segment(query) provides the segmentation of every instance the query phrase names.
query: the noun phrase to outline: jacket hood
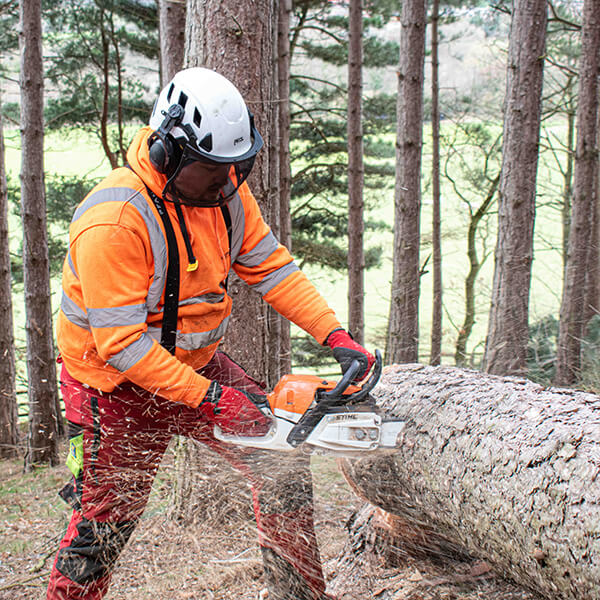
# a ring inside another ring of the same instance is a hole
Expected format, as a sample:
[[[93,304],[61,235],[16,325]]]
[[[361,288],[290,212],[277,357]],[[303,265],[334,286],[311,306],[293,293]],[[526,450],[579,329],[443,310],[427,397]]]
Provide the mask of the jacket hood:
[[[152,164],[149,157],[148,139],[153,132],[152,128],[145,126],[135,136],[127,152],[127,160],[132,169],[157,196],[161,197],[163,189],[167,181],[167,176],[157,171]]]

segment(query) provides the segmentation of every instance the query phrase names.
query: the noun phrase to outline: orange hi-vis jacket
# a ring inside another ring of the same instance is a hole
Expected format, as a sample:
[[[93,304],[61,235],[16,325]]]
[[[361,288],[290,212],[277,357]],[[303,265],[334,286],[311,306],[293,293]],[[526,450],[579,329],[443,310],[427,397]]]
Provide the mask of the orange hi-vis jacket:
[[[152,131],[144,127],[136,136],[127,153],[129,167],[117,168],[90,192],[76,210],[70,228],[69,250],[63,266],[63,291],[57,329],[58,346],[67,371],[82,383],[107,392],[128,381],[168,399],[196,407],[205,395],[209,381],[194,371],[206,364],[214,354],[229,322],[232,302],[224,287],[230,267],[281,314],[302,328],[322,343],[331,331],[340,326],[332,310],[296,265],[286,248],[279,243],[263,220],[256,201],[245,182],[228,203],[231,219],[231,249],[221,208],[201,208],[182,206],[193,251],[199,263],[197,270],[189,271],[185,244],[173,203],[165,202],[175,232],[180,258],[180,282],[176,353],[172,356],[160,343],[168,258],[166,238],[162,220],[148,194],[146,185],[159,197],[166,182],[166,176],[157,172],[149,162],[147,140]]]

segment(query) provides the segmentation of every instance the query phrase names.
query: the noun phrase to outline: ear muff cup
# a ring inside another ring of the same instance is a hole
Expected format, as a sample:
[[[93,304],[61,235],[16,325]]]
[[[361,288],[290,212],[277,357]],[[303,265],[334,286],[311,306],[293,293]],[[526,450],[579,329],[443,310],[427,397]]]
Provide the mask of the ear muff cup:
[[[180,153],[176,150],[177,146],[169,135],[163,137],[155,134],[148,139],[149,149],[149,159],[156,170],[160,173],[167,174],[175,168],[178,162],[177,158]]]

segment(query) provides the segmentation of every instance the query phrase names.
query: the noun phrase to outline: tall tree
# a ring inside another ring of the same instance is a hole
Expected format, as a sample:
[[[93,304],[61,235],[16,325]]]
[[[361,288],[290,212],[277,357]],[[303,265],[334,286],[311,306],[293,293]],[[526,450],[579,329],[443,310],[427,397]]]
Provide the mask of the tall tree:
[[[484,370],[496,374],[521,374],[525,372],[527,354],[529,298],[533,252],[533,233],[535,214],[535,199],[541,107],[541,98],[547,15],[547,0],[513,0],[513,5],[508,56],[507,84],[504,111],[503,155],[499,193],[498,233],[495,256],[495,266],[490,314],[484,359]]]
[[[231,0],[221,2],[211,0],[200,3],[196,0],[188,0],[186,34],[186,65],[191,66],[202,65],[214,69],[223,74],[236,85],[253,113],[266,145],[258,156],[249,183],[264,216],[275,234],[279,235],[280,219],[279,182],[279,165],[275,158],[279,152],[272,152],[276,139],[278,95],[275,56],[276,22],[272,0],[235,2]],[[234,299],[234,308],[225,348],[234,358],[245,366],[254,377],[273,386],[281,377],[281,320],[279,315],[258,298],[256,294],[235,277],[230,277],[229,292]]]
[[[349,32],[349,16],[333,3],[322,0],[295,0],[292,25],[291,120],[291,135],[296,143],[291,159],[295,169],[292,184],[292,220],[295,252],[305,261],[340,271],[347,269],[348,169],[348,92],[342,69],[348,70]],[[391,132],[395,126],[394,111],[396,95],[383,93],[363,98],[363,119],[364,149],[363,160],[365,189],[380,191],[393,173],[393,167],[380,159],[393,156],[394,147],[376,138],[381,134]],[[386,1],[369,2],[370,14],[363,18],[363,68],[397,65],[399,43],[382,40],[377,32],[391,17],[382,15]],[[337,76],[323,78],[316,72],[306,70],[307,58],[332,70]],[[378,247],[365,250],[366,268],[378,263]],[[376,230],[379,224],[365,221],[365,230]]]
[[[426,17],[426,0],[405,0],[402,5],[400,55],[400,66],[398,74],[397,134],[393,272],[387,352],[387,361],[397,363],[418,361],[418,331],[419,315],[418,310],[420,282],[419,258],[421,190],[420,182],[422,145],[424,68]]]
[[[161,86],[165,86],[182,67],[184,58],[185,44],[186,5],[184,0],[158,0],[159,10],[160,65],[160,78]]]
[[[24,244],[23,253],[26,323],[29,423],[25,468],[29,469],[39,463],[56,464],[58,459],[57,386],[53,340],[44,180],[43,143],[43,78],[41,0],[20,0],[20,45],[21,135],[22,156],[20,177],[21,183],[21,200]]]
[[[586,269],[586,279],[584,309],[584,323],[588,325],[593,316],[600,315],[600,169],[596,161],[594,173],[595,181],[593,185],[592,212],[592,233],[590,239],[590,245],[588,259],[588,265]],[[599,109],[597,128],[600,135],[600,111]]]
[[[561,3],[552,4],[553,14],[549,16],[545,61],[543,110],[542,121],[549,124],[543,129],[542,147],[548,149],[551,153],[562,179],[560,196],[555,203],[561,212],[562,226],[562,248],[563,272],[566,268],[573,187],[573,171],[576,148],[575,129],[577,100],[578,68],[581,52],[581,24],[576,22],[581,18],[582,6],[578,3]],[[559,135],[552,126],[558,118],[565,121],[566,135]]]
[[[432,140],[432,202],[433,206],[432,229],[433,263],[433,303],[431,333],[431,343],[430,364],[438,366],[441,362],[442,340],[442,260],[441,237],[441,204],[440,181],[440,117],[439,94],[439,26],[440,13],[439,0],[433,0],[432,6],[431,27],[431,114]]]
[[[599,91],[598,78],[600,63],[600,18],[597,3],[592,0],[585,0],[583,11],[582,48],[580,63],[579,101],[577,108],[577,140],[574,177],[574,189],[567,261],[560,316],[555,383],[559,385],[573,385],[578,379],[581,362],[581,342],[584,333],[586,309],[584,305],[586,276],[593,228],[593,222],[596,176],[598,165],[598,97]]]
[[[0,457],[10,457],[16,454],[19,440],[18,431],[18,415],[16,389],[15,356],[13,320],[12,284],[8,221],[8,190],[7,185],[2,115],[0,111],[0,312],[3,316],[0,326]],[[5,53],[14,49],[19,45],[16,35],[18,16],[18,6],[16,2],[8,2],[0,5],[0,51],[2,55],[2,62],[0,66],[4,70]]]
[[[8,218],[8,193],[5,168],[5,159],[2,116],[0,112],[0,313],[3,317],[0,327],[0,459],[16,455],[19,440],[18,431],[18,421],[15,376],[15,355],[13,325],[12,289],[9,241]]]
[[[291,212],[291,174],[290,151],[290,77],[291,59],[290,36],[290,23],[292,11],[292,0],[280,0],[278,4],[277,27],[277,57],[278,91],[279,100],[278,104],[279,158],[280,229],[280,242],[292,251]],[[291,373],[291,335],[289,322],[282,322],[280,347],[281,357],[281,370],[285,373]]]
[[[363,63],[362,36],[363,32],[363,11],[362,0],[350,0],[349,11],[348,87],[348,248],[348,320],[349,330],[359,344],[364,344],[364,277],[365,263],[363,242],[364,234],[364,207],[363,192],[364,176],[363,153],[362,101],[363,79],[362,75]]]

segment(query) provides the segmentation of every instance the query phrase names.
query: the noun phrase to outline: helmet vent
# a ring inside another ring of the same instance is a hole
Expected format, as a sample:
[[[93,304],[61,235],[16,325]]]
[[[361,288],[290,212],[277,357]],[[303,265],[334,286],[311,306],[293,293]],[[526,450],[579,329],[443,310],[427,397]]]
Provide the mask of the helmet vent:
[[[199,146],[208,152],[211,152],[213,147],[212,135],[213,134],[209,133],[199,142]]]
[[[201,123],[201,116],[197,108],[195,108],[194,111],[193,120],[195,125],[199,128]]]
[[[181,92],[179,96],[178,104],[183,108],[185,108],[188,98],[188,96],[183,92]]]
[[[174,89],[174,85],[172,82],[171,84],[168,91],[166,99],[167,99],[167,102],[170,102],[171,97]]]

